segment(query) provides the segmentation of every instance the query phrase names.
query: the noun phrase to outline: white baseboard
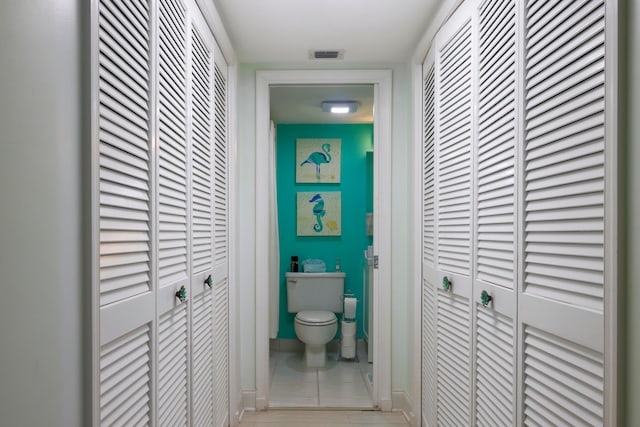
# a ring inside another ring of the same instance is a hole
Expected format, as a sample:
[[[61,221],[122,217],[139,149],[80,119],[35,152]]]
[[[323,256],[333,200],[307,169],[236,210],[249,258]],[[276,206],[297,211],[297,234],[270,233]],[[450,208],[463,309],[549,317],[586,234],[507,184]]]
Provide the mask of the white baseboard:
[[[262,411],[267,409],[268,407],[268,402],[266,399],[262,398],[256,398],[255,401],[255,410],[258,411]]]
[[[416,416],[412,399],[410,397],[405,391],[392,391],[392,397],[393,409],[401,411],[409,423],[410,426],[415,427],[420,426],[419,420]]]
[[[305,350],[305,345],[300,340],[296,339],[283,339],[279,338],[270,340],[270,351],[293,352],[301,352]]]
[[[236,397],[230,404],[236,406],[231,408],[234,412],[230,414],[231,416],[230,425],[235,427],[239,425],[242,416],[245,410],[245,401],[246,399],[243,393],[239,393]]]
[[[256,409],[256,391],[254,390],[252,391],[243,391],[241,392],[242,400],[242,406],[241,411],[243,412],[248,410],[249,411],[255,411]]]
[[[393,410],[393,404],[392,400],[390,400],[380,399],[378,403],[379,409],[383,412],[388,412]]]

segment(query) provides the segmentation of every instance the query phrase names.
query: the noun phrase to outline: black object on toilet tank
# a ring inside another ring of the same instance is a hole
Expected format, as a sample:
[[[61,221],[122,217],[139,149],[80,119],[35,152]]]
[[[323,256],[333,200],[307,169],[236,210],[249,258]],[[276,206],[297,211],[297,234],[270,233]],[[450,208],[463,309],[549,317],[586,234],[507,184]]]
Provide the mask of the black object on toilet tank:
[[[290,271],[293,272],[298,272],[299,270],[298,256],[291,256],[291,262]]]

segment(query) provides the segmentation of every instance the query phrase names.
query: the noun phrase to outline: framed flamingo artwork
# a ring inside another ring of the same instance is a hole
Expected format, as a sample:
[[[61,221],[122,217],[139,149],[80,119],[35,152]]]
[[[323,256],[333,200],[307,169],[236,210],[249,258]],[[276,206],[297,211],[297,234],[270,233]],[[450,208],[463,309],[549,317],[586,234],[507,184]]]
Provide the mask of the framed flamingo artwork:
[[[296,183],[340,183],[341,145],[341,139],[297,139],[296,144]]]
[[[297,236],[341,236],[341,191],[321,191],[319,192],[297,192]]]

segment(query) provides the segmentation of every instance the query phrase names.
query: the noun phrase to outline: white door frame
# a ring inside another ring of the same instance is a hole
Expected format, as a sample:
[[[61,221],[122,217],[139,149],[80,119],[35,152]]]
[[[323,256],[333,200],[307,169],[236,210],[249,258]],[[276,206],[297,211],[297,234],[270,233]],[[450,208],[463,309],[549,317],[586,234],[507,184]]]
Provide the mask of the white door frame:
[[[391,176],[392,70],[273,70],[275,71],[256,71],[256,159],[268,159],[270,109],[269,85],[277,84],[372,84],[374,88],[374,233],[374,252],[379,258],[379,268],[374,270],[373,360],[373,396],[374,404],[384,411],[392,410],[391,391]],[[269,396],[269,287],[267,281],[270,271],[268,256],[268,217],[257,212],[268,212],[268,163],[256,160],[256,186],[255,190],[256,212],[255,236],[256,246],[255,284],[256,288],[256,410],[262,410],[268,408]]]

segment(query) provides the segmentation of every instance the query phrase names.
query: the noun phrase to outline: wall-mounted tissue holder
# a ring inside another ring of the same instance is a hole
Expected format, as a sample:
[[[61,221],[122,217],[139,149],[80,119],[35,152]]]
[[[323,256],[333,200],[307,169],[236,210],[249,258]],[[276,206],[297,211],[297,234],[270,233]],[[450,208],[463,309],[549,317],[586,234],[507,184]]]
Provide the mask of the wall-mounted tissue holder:
[[[366,216],[366,235],[369,236],[373,236],[373,213],[367,213]]]

